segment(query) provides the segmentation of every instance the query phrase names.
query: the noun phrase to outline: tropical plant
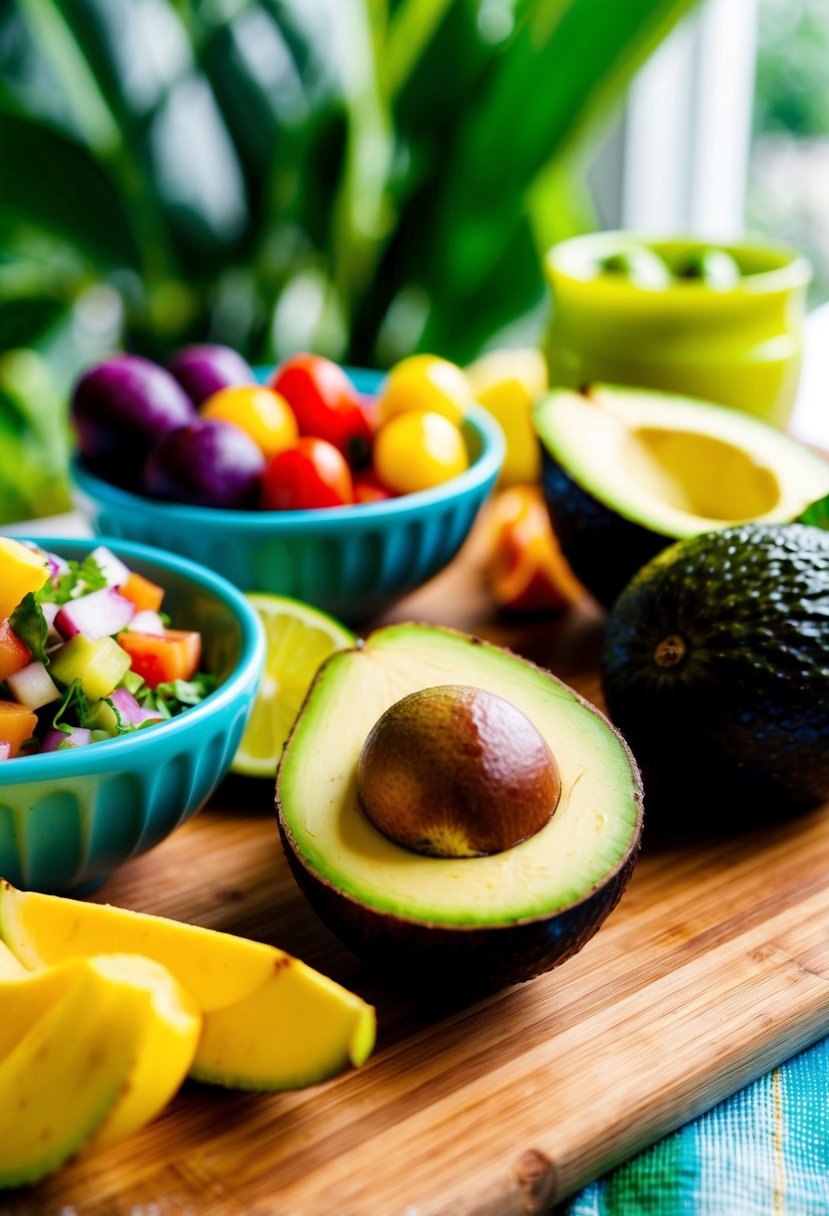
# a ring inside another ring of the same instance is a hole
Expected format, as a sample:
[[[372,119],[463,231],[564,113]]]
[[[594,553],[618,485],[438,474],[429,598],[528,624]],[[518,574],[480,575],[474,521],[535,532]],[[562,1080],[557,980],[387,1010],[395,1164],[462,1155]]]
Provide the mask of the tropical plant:
[[[545,297],[539,250],[572,227],[583,189],[575,158],[588,133],[642,60],[695,0],[190,0],[6,0],[0,23],[0,345],[42,350],[65,380],[79,363],[117,342],[160,356],[187,339],[227,341],[261,362],[303,347],[362,364],[384,365],[412,349],[428,348],[465,361],[508,324],[539,309]],[[48,393],[20,424],[35,431],[54,406]],[[0,361],[0,425],[8,429],[9,408]]]

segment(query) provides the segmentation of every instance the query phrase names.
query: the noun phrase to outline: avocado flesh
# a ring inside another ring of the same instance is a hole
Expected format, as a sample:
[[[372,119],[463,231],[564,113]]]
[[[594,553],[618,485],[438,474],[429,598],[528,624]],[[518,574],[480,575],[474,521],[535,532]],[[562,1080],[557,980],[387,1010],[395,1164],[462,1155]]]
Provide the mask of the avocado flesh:
[[[539,401],[532,419],[542,447],[542,481],[551,517],[563,550],[578,577],[601,602],[609,605],[640,566],[673,541],[749,521],[786,522],[796,517],[807,504],[829,492],[829,464],[805,446],[745,413],[691,399],[642,390],[597,384],[584,392],[557,390]]]
[[[551,915],[585,898],[627,860],[638,839],[641,815],[638,775],[627,748],[602,716],[554,678],[503,650],[450,631],[415,625],[400,625],[378,630],[359,649],[337,653],[320,670],[280,762],[277,793],[283,830],[302,865],[342,893],[384,915],[436,925],[466,927],[502,925]],[[426,858],[395,844],[375,829],[356,802],[356,764],[363,742],[380,715],[403,696],[422,688],[449,683],[473,685],[504,697],[527,715],[548,743],[560,768],[562,786],[561,802],[551,820],[536,835],[501,853],[471,858]]]

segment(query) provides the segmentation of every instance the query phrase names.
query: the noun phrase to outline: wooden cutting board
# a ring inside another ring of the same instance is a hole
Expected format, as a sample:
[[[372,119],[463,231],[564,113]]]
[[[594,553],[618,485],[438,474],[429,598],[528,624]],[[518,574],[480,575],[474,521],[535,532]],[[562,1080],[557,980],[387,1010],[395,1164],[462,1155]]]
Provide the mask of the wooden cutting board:
[[[362,1069],[296,1094],[245,1095],[188,1082],[160,1120],[107,1153],[74,1162],[40,1186],[0,1197],[0,1213],[100,1216],[510,1216],[548,1212],[552,1204],[829,1031],[829,810],[737,837],[664,839],[647,830],[642,860],[619,907],[581,954],[546,976],[465,1006],[447,1007],[439,991],[397,992],[380,972],[358,962],[315,918],[290,878],[275,831],[269,783],[230,778],[203,812],[152,853],[121,868],[94,898],[250,936],[281,946],[344,983],[377,1005],[379,1032],[376,1052]],[[558,621],[506,627],[495,622],[479,576],[479,549],[474,538],[455,565],[387,618],[429,620],[471,630],[523,652],[598,700],[596,666],[603,617],[587,604]]]

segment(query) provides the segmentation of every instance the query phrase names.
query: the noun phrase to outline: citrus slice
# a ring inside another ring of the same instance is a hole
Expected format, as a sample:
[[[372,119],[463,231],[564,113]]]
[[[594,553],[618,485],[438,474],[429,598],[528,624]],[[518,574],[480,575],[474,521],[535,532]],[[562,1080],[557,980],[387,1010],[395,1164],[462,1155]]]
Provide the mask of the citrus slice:
[[[274,777],[281,752],[306,693],[320,665],[335,651],[353,646],[357,638],[342,624],[317,608],[291,598],[263,593],[249,593],[246,598],[258,613],[266,631],[266,657],[264,670],[248,724],[232,765],[232,772],[248,776]]]

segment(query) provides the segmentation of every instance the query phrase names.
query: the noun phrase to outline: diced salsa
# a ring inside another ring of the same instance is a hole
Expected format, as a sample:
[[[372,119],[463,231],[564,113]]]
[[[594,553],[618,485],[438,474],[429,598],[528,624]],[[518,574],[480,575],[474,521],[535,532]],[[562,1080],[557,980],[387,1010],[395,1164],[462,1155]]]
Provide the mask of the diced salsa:
[[[128,567],[106,547],[100,545],[79,561],[68,561],[31,543],[0,537],[0,586],[14,589],[15,597],[5,601],[6,615],[0,619],[0,760],[81,746],[130,733],[165,721],[202,700],[217,685],[214,676],[201,670],[202,644],[199,632],[175,628],[163,611],[164,589]]]

